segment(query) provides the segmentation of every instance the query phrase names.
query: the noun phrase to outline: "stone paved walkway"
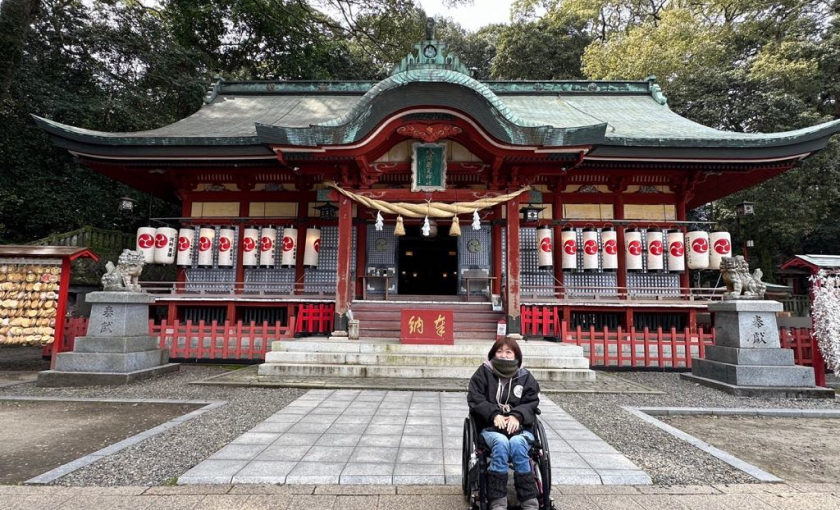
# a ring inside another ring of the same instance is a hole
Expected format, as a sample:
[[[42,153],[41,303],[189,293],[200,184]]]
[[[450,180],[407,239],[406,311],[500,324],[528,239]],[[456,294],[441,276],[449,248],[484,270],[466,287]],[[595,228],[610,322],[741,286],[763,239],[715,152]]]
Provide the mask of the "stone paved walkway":
[[[261,484],[443,484],[460,486],[463,423],[468,411],[465,393],[411,392],[355,390],[312,390],[179,477],[178,484]],[[582,425],[543,395],[540,409],[552,455],[552,476],[554,484],[651,484],[650,478],[629,460]]]
[[[204,510],[234,509],[241,510],[377,510],[464,510],[468,507],[458,487],[444,486],[243,485],[203,485],[147,487],[37,487],[0,485],[0,508],[20,510],[87,510],[91,509]],[[551,494],[557,509],[594,510],[688,509],[693,510],[835,510],[840,507],[840,484],[791,484],[714,485],[657,487],[653,486],[554,486]]]
[[[260,376],[256,373],[259,367],[255,365],[212,377],[192,384],[209,385],[267,387],[288,387],[322,389],[377,389],[411,391],[466,391],[469,383],[469,379],[407,378],[325,377],[294,377]],[[616,377],[599,370],[595,381],[540,381],[541,392],[546,394],[559,393],[634,393],[661,394],[662,392],[622,378]]]

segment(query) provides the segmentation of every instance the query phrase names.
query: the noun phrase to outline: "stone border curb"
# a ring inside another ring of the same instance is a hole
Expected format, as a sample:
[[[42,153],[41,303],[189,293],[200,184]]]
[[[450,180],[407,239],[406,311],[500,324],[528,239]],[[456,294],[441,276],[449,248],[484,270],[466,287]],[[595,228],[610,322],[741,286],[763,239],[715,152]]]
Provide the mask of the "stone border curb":
[[[666,407],[640,407],[624,406],[621,408],[650,424],[684,441],[763,482],[770,483],[781,483],[783,480],[718,448],[653,417],[656,416],[706,416],[710,415],[727,416],[752,416],[810,418],[840,418],[840,411],[824,410],[776,409],[741,408],[704,408]]]
[[[126,403],[167,404],[184,404],[203,405],[203,407],[187,413],[92,453],[60,466],[54,469],[25,481],[25,485],[44,485],[108,456],[116,454],[120,451],[197,417],[209,411],[225,405],[227,401],[211,401],[152,399],[131,399],[44,397],[30,397],[0,396],[0,401],[46,401],[79,402]]]

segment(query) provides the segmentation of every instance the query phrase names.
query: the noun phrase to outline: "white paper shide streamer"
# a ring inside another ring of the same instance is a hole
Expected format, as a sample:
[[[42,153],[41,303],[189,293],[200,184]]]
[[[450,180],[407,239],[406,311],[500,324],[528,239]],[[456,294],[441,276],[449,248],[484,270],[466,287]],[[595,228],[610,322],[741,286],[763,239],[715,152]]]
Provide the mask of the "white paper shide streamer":
[[[480,217],[477,209],[473,211],[473,216],[472,229],[477,231],[481,229]]]
[[[384,226],[384,220],[382,216],[380,211],[377,211],[377,213],[375,225],[375,230],[378,231],[382,231]]]
[[[428,216],[426,216],[424,220],[424,222],[421,229],[422,235],[425,237],[429,237],[431,230],[431,228]]]

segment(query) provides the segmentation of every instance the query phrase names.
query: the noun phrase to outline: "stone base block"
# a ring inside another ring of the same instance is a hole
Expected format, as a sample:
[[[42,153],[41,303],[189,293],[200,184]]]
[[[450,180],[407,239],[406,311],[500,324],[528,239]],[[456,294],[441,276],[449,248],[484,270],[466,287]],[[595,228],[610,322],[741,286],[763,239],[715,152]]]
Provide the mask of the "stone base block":
[[[835,393],[832,389],[819,387],[787,387],[775,386],[771,387],[763,386],[740,386],[727,383],[702,377],[689,373],[680,374],[681,379],[696,383],[722,391],[740,397],[779,398],[816,398],[835,399]]]
[[[705,348],[705,359],[729,364],[746,365],[783,366],[791,366],[795,364],[793,349],[747,349],[719,346],[710,346]]]
[[[146,369],[123,373],[91,372],[67,372],[55,370],[44,371],[39,373],[36,385],[41,387],[104,386],[123,385],[151,378],[178,371],[180,364],[169,363],[164,365]]]
[[[150,336],[112,337],[108,338],[104,337],[92,337],[85,336],[76,338],[73,352],[80,353],[128,353],[154,350],[158,348],[157,338]]]
[[[704,359],[693,358],[692,375],[737,386],[788,387],[810,388],[815,387],[814,371],[809,367],[793,366],[736,365]]]
[[[55,370],[62,372],[93,372],[116,373],[126,373],[144,370],[163,365],[168,364],[168,350],[160,349],[148,350],[150,351],[122,353],[89,353],[73,352],[61,353],[56,357]]]

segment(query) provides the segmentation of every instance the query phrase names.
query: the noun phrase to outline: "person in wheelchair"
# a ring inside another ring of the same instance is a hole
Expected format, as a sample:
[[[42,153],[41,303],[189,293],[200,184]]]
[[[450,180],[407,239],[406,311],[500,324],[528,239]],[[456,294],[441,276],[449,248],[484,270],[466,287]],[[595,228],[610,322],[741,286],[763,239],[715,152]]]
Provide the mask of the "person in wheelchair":
[[[529,451],[534,440],[533,427],[539,403],[539,385],[531,373],[522,367],[522,351],[515,340],[506,338],[495,341],[488,354],[488,360],[481,365],[472,377],[469,384],[468,401],[471,416],[475,419],[476,427],[487,446],[491,449],[490,463],[487,472],[487,498],[490,504],[490,510],[507,510],[508,462],[513,463],[515,488],[522,510],[537,510],[539,506],[537,485],[530,464]]]

